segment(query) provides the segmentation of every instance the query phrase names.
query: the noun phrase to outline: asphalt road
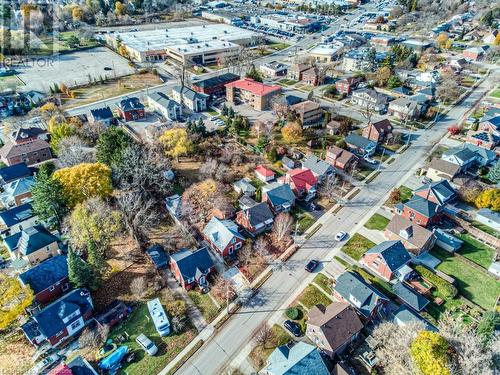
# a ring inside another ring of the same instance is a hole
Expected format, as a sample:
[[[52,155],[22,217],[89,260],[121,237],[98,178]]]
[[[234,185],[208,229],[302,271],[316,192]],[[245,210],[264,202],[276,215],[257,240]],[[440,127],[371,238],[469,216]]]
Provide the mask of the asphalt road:
[[[360,192],[337,213],[327,218],[320,230],[302,244],[301,248],[285,263],[277,264],[272,275],[259,290],[257,294],[231,318],[221,330],[214,336],[188,361],[180,369],[176,374],[183,375],[201,374],[205,375],[220,374],[250,341],[256,329],[280,308],[291,295],[305,287],[311,275],[304,270],[304,266],[309,259],[318,259],[324,261],[323,266],[328,267],[334,256],[340,251],[340,245],[334,239],[335,234],[342,230],[352,235],[363,220],[369,218],[385,200],[389,192],[404,181],[422,164],[432,148],[446,133],[448,126],[458,122],[498,78],[489,79],[471,93],[469,97],[453,109],[430,129],[415,133],[415,139],[408,150],[380,173],[369,185],[362,187]]]

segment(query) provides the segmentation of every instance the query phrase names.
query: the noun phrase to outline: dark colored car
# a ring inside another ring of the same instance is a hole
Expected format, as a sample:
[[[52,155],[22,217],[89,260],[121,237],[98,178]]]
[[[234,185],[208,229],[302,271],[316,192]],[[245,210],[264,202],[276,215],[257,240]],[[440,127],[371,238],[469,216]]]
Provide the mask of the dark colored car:
[[[290,320],[286,320],[284,323],[284,327],[289,331],[296,337],[298,337],[302,336],[302,333],[299,324],[294,322]]]
[[[306,271],[311,272],[313,272],[319,264],[320,263],[316,260],[310,260],[305,267]]]

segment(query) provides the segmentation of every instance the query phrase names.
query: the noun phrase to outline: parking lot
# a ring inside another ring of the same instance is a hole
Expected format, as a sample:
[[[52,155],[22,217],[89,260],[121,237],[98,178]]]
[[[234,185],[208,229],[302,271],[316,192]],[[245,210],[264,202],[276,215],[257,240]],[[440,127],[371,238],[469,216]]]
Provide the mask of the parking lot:
[[[89,77],[94,80],[119,77],[134,73],[134,69],[128,65],[128,61],[117,54],[104,47],[99,47],[94,49],[82,51],[51,57],[47,57],[31,60],[23,65],[19,65],[15,67],[19,78],[25,85],[19,88],[24,91],[32,90],[36,90],[48,93],[55,83],[59,84],[63,83],[69,87],[85,84],[89,82]]]

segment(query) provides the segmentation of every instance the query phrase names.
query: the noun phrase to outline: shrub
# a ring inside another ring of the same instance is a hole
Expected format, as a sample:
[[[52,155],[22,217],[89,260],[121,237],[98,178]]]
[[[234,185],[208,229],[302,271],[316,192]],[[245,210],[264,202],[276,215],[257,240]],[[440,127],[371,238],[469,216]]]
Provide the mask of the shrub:
[[[420,331],[418,335],[411,345],[410,351],[413,361],[416,365],[423,375],[449,375],[450,373],[448,368],[449,356],[449,345],[445,339],[440,335],[434,332],[426,331]]]
[[[453,299],[457,295],[457,291],[456,287],[434,273],[426,267],[421,265],[416,265],[415,269],[421,276],[427,280],[436,287],[437,291],[443,299]]]
[[[299,310],[295,307],[291,307],[286,310],[286,315],[289,319],[293,320],[297,320],[299,316]]]

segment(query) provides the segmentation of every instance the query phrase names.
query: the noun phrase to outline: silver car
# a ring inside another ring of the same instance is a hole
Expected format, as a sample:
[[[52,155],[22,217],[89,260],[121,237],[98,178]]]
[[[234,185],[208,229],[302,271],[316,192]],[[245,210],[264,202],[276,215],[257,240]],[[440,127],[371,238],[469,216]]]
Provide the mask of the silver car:
[[[139,345],[148,355],[153,356],[157,353],[158,349],[156,345],[145,335],[144,334],[140,334],[136,339],[136,341]]]

